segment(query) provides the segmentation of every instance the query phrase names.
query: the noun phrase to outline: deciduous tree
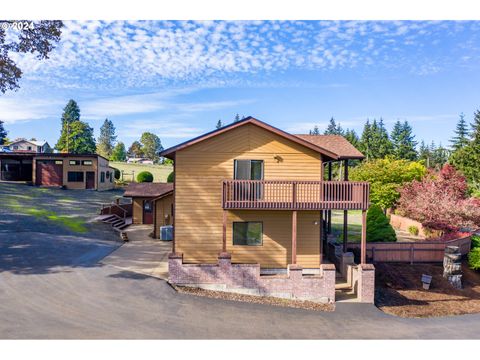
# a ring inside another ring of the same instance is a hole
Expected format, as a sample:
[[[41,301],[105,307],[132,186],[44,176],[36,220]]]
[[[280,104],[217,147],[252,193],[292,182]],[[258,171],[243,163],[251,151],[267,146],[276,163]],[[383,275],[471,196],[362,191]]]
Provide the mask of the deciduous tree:
[[[126,151],[125,146],[123,142],[118,142],[113,149],[110,159],[113,161],[126,161],[127,154]]]
[[[6,142],[7,136],[7,132],[4,127],[4,121],[0,120],[0,145],[4,145]]]
[[[163,149],[160,139],[157,135],[149,132],[146,132],[142,134],[140,141],[142,145],[142,150],[145,157],[157,163],[159,159],[159,154]]]
[[[38,60],[48,59],[51,52],[60,38],[63,25],[62,21],[52,21],[46,20],[29,22],[10,20],[12,21],[0,21],[0,92],[4,93],[8,90],[17,90],[19,87],[19,81],[22,75],[22,71],[18,66],[14,57],[12,57],[12,53],[30,53],[35,54]],[[22,24],[21,29],[16,29],[6,30],[9,28],[17,25]]]

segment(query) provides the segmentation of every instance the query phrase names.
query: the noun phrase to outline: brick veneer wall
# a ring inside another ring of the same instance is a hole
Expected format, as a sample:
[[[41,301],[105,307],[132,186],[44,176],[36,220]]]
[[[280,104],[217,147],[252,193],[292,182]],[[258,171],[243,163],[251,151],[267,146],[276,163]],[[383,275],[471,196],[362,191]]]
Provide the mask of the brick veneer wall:
[[[183,254],[169,254],[169,282],[175,285],[184,286],[192,286],[224,291],[236,292],[248,294],[317,301],[334,303],[335,299],[335,268],[333,264],[327,264],[321,265],[321,275],[302,275],[302,267],[295,265],[289,265],[287,275],[260,275],[260,264],[232,264],[230,255],[226,253],[220,253],[217,264],[183,264]]]
[[[361,264],[357,266],[357,278],[358,284],[357,293],[358,301],[365,303],[374,303],[375,283],[375,269],[373,264]]]

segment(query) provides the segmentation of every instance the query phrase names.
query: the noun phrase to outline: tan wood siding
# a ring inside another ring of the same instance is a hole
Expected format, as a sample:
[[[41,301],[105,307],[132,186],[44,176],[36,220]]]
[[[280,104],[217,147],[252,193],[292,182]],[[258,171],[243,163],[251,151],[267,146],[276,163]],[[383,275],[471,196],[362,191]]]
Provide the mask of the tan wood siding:
[[[142,224],[143,222],[143,202],[146,198],[133,198],[132,201],[132,220],[133,224]]]
[[[188,262],[215,262],[218,254],[222,247],[222,204],[221,199],[223,179],[233,179],[234,159],[264,160],[264,180],[275,180],[279,179],[290,180],[319,180],[321,176],[321,155],[309,149],[256,126],[249,124],[212,138],[182,150],[176,152],[175,224],[176,251],[184,253],[184,259]],[[259,263],[263,266],[285,266],[288,262],[289,245],[285,242],[291,242],[291,213],[275,211],[262,214],[268,222],[289,233],[290,237],[276,237],[261,251],[248,249],[244,252],[235,250],[235,261],[246,260]],[[305,254],[305,250],[300,249],[302,238],[312,232],[315,242],[319,238],[314,230],[305,230],[299,226],[299,258],[303,262],[310,262],[316,255]],[[231,236],[227,238],[227,243],[231,243]],[[269,251],[269,256],[265,255],[265,251]],[[306,249],[313,249],[313,244]],[[301,215],[298,221],[303,221]]]
[[[162,226],[171,225],[173,224],[172,211],[173,199],[173,195],[169,195],[160,199],[155,202],[155,222],[156,226],[155,231],[155,237],[159,238],[160,234],[159,228]]]

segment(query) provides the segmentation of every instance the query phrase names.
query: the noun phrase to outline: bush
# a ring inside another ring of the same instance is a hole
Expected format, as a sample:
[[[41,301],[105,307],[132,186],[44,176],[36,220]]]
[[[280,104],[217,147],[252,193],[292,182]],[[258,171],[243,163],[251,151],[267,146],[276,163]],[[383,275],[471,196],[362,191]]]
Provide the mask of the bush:
[[[408,227],[408,232],[412,235],[417,236],[419,234],[419,230],[417,226],[413,225],[412,225]]]
[[[474,234],[471,238],[471,245],[472,249],[476,248],[480,248],[480,235]]]
[[[119,180],[121,175],[121,173],[119,169],[115,168],[112,167],[112,168],[114,172],[114,178],[117,180]]]
[[[174,172],[173,171],[168,175],[167,179],[167,183],[173,183],[175,178],[174,176]]]
[[[480,270],[480,248],[478,247],[471,250],[468,255],[468,259],[469,267],[474,270]]]
[[[383,212],[381,208],[377,205],[372,205],[369,209],[367,213],[367,242],[396,242],[396,234],[393,228],[390,224],[388,219]]]
[[[137,182],[141,183],[144,182],[153,182],[153,177],[152,173],[151,173],[147,171],[141,171],[137,176]]]

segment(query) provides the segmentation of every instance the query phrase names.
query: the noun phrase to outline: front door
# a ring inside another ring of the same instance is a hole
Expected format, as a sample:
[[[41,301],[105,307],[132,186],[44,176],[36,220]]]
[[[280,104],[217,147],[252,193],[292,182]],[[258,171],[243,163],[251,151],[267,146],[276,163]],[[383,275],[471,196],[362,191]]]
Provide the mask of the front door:
[[[153,202],[150,200],[144,200],[143,205],[143,224],[153,224]]]
[[[95,172],[87,171],[86,174],[86,189],[95,189]]]

